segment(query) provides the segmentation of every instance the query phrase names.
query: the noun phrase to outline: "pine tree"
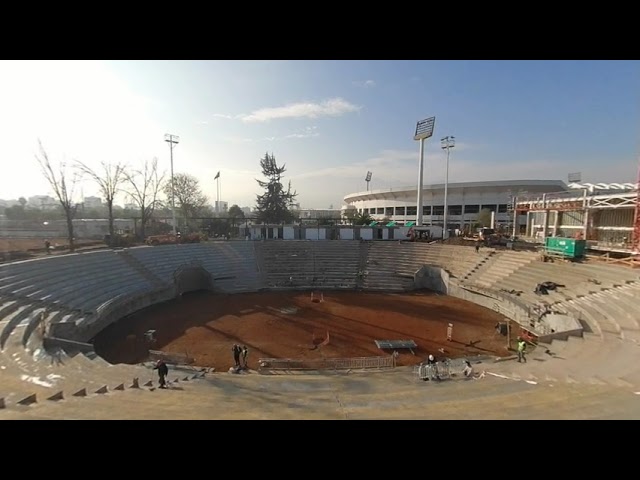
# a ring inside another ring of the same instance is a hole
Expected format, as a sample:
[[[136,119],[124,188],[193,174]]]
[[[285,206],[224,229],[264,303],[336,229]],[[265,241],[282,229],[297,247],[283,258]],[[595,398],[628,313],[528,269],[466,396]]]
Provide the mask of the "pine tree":
[[[286,170],[286,166],[278,167],[274,155],[266,153],[260,161],[263,175],[269,180],[267,181],[256,180],[260,186],[265,189],[265,193],[257,196],[257,202],[256,207],[258,220],[264,223],[274,224],[287,223],[292,221],[295,217],[291,210],[295,198],[297,193],[291,191],[291,182],[289,182],[287,190],[285,191],[281,181],[282,175]]]

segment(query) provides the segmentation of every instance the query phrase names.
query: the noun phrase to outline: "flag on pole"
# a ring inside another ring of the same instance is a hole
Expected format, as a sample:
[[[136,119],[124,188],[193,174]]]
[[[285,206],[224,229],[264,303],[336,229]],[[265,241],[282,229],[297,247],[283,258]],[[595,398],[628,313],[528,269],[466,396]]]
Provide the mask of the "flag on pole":
[[[214,179],[218,179],[220,175],[220,171],[218,171],[218,172],[214,178]]]

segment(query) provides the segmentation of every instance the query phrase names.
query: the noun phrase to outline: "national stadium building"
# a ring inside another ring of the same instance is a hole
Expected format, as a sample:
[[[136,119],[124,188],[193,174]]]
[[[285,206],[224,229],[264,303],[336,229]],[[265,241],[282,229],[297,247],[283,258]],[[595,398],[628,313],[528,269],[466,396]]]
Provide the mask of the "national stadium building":
[[[485,208],[495,213],[496,227],[513,225],[513,203],[516,196],[523,195],[542,195],[546,193],[566,191],[570,188],[562,181],[558,180],[509,180],[505,181],[493,181],[452,183],[448,183],[448,229],[469,230],[477,222],[479,212]],[[359,213],[367,213],[376,221],[388,220],[405,224],[416,221],[417,213],[417,186],[403,187],[374,190],[349,194],[344,197],[343,213],[355,210]],[[442,228],[444,220],[445,184],[433,184],[423,186],[423,224]],[[526,226],[526,215],[519,215],[518,226]]]

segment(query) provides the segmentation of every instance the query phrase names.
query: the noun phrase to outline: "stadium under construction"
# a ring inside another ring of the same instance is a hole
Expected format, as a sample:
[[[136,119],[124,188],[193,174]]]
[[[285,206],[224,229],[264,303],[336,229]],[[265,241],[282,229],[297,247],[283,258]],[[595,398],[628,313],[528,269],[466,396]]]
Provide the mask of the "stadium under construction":
[[[548,236],[556,236],[586,239],[589,249],[638,255],[640,243],[640,191],[638,183],[569,183],[569,190],[555,193],[531,194],[521,194],[514,200],[514,217],[526,214],[526,230],[520,233],[526,237],[542,241]]]

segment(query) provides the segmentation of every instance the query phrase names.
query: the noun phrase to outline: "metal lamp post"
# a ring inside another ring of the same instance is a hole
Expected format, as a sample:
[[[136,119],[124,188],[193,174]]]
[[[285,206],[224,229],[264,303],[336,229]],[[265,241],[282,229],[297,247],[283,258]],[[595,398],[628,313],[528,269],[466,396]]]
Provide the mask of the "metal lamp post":
[[[443,234],[443,239],[448,238],[448,185],[449,167],[450,149],[455,147],[455,136],[447,136],[441,139],[441,147],[447,151],[446,168],[445,182],[444,199],[444,211]]]
[[[179,144],[179,137],[175,135],[169,134],[165,134],[165,141],[169,143],[170,147],[171,174],[171,202],[172,212],[173,234],[175,239],[176,233],[176,227],[175,208],[174,199],[175,195],[174,184],[173,156],[173,150],[174,144]]]

